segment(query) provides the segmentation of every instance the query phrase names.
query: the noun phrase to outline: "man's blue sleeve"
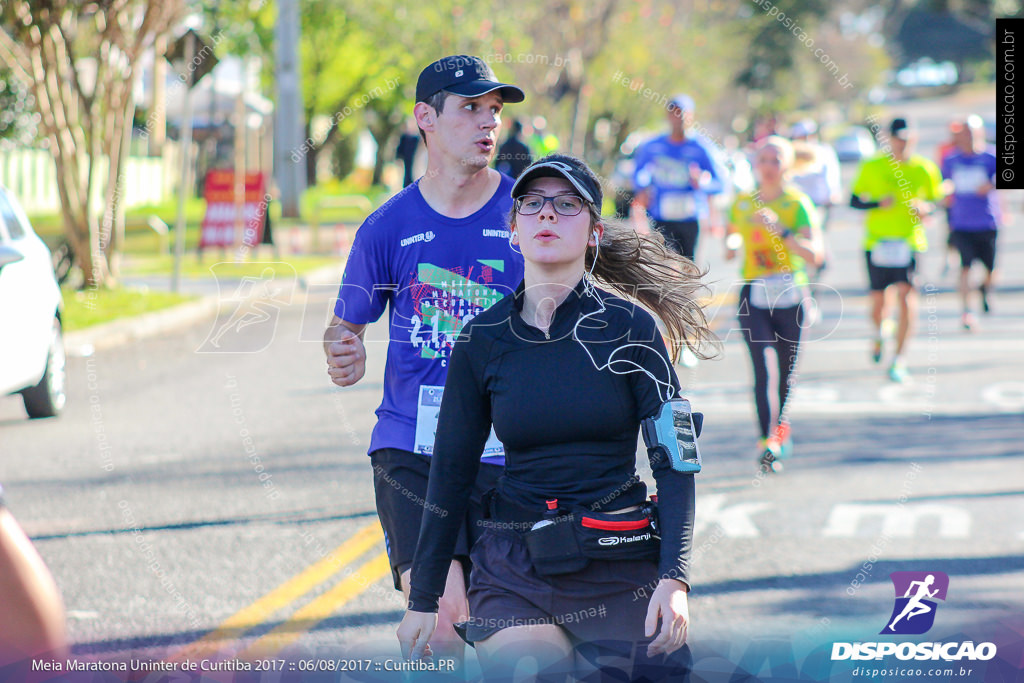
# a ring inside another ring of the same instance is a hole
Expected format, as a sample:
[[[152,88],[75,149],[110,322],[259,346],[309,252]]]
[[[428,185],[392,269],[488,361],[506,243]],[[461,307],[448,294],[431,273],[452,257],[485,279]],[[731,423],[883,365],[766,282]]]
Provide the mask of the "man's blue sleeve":
[[[638,147],[634,158],[635,162],[634,168],[633,181],[634,191],[639,191],[653,184],[650,172],[645,169],[649,161],[648,144],[643,144]]]
[[[714,156],[708,150],[705,142],[700,146],[703,154],[702,170],[708,171],[711,176],[711,180],[700,188],[705,193],[710,195],[722,193],[724,186],[723,181],[727,174],[724,168],[715,160]]]
[[[335,307],[335,316],[348,322],[361,325],[377,321],[385,310],[389,299],[397,285],[390,272],[388,255],[382,244],[381,231],[365,222],[357,232],[350,251]]]

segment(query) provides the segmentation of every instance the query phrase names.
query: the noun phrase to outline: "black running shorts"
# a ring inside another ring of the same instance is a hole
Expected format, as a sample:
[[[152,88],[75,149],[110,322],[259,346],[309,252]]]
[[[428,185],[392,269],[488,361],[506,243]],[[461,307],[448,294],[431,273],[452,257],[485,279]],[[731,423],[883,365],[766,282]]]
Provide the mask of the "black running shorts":
[[[988,271],[993,271],[995,267],[997,229],[975,231],[957,230],[951,231],[951,242],[959,251],[963,268],[969,268],[975,260],[980,261]]]
[[[384,533],[386,545],[396,590],[401,590],[400,575],[412,565],[425,504],[430,464],[430,458],[424,455],[398,449],[384,448],[370,453],[377,510]],[[504,467],[492,464],[481,464],[476,484],[470,496],[470,506],[456,545],[455,557],[461,561],[468,578],[470,548],[482,531],[477,521],[482,520],[481,494],[495,487]]]
[[[891,268],[877,266],[872,263],[870,251],[865,251],[870,291],[883,291],[890,286],[900,283],[906,283],[914,285],[916,269],[916,257],[912,257],[908,266]]]

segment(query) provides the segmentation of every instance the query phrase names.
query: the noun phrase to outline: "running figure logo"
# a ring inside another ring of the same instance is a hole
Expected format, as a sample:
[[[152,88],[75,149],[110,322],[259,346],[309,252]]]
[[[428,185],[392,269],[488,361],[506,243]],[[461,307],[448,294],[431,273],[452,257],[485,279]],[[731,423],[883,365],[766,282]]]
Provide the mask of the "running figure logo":
[[[281,310],[291,303],[293,289],[298,276],[291,264],[268,262],[264,264],[252,263],[247,265],[263,266],[259,275],[239,277],[233,274],[239,270],[235,264],[227,263],[216,264],[210,267],[217,282],[219,293],[219,309],[218,316],[206,338],[196,353],[259,352],[268,347],[273,340]]]
[[[887,625],[880,633],[885,634],[917,635],[927,632],[933,625],[937,603],[934,599],[945,600],[949,582],[949,576],[942,572],[908,572],[893,572],[890,576],[894,584],[896,597],[894,608]]]

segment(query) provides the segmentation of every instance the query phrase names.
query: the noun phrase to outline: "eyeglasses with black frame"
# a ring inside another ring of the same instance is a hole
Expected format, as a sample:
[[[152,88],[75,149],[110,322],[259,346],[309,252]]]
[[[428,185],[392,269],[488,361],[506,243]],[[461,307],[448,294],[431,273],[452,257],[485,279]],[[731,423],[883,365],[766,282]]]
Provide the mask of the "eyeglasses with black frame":
[[[580,196],[572,194],[565,194],[553,196],[544,196],[536,194],[525,194],[515,199],[516,212],[522,215],[534,215],[540,212],[545,204],[550,201],[556,213],[563,216],[575,216],[581,213],[586,204],[585,200]]]

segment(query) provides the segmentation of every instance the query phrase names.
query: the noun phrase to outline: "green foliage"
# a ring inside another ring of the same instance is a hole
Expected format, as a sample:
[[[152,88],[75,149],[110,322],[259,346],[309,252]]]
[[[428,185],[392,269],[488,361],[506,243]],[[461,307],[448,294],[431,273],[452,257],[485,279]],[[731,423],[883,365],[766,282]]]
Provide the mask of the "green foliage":
[[[38,115],[34,113],[35,99],[26,85],[14,77],[9,69],[0,67],[0,140],[7,140],[19,145],[30,145],[37,135],[37,127]]]
[[[407,45],[397,46],[394,20],[390,13],[349,0],[300,0],[300,36],[301,90],[308,137],[312,140],[311,156],[315,156],[321,148],[345,138],[353,138],[362,127],[387,138],[403,118],[403,111],[411,110],[409,74],[417,69],[419,58]],[[276,2],[237,1],[215,4],[194,2],[210,33],[223,32],[226,39],[221,42],[221,49],[226,53],[260,58],[262,66],[262,81],[265,95],[274,99],[274,28],[277,12]],[[354,140],[342,144],[335,157],[339,172],[350,172],[354,155]],[[381,45],[395,45],[398,49],[382,50]],[[394,9],[399,15],[405,9],[399,6]]]
[[[137,288],[126,288],[77,290],[65,287],[62,291],[65,306],[62,316],[63,325],[66,332],[75,331],[121,318],[131,317],[168,308],[197,298],[197,297]]]
[[[800,41],[800,33],[811,34],[830,6],[825,0],[758,0],[744,4],[738,19],[746,24],[742,31],[748,35],[746,63],[735,77],[736,84],[752,90],[773,91],[776,87],[780,77],[789,74],[794,65],[795,58],[805,47]]]
[[[396,131],[412,111],[416,76],[423,67],[445,54],[477,54],[489,61],[498,78],[519,84],[527,93],[527,102],[506,106],[504,117],[528,120],[541,114],[566,151],[574,132],[584,131],[591,161],[608,162],[627,135],[637,130],[654,131],[664,127],[664,105],[675,93],[686,92],[696,99],[698,123],[714,135],[729,135],[734,119],[740,125],[760,113],[813,107],[830,100],[845,108],[879,83],[890,63],[883,43],[866,34],[846,35],[840,29],[840,15],[856,17],[880,10],[873,0],[854,0],[841,4],[820,0],[550,0],[515,3],[474,3],[463,0],[435,0],[429,3],[343,0],[300,0],[303,103],[316,153],[322,143],[333,144],[332,171],[343,176],[351,170],[356,136],[361,129],[370,130],[389,159]],[[204,11],[238,27],[250,53],[262,57],[268,95],[272,97],[274,0],[235,0]],[[1018,8],[1021,0],[948,0],[957,10],[981,19],[998,4],[1003,10]],[[889,15],[930,0],[889,0],[881,11]],[[610,137],[599,141],[593,135],[596,121],[605,120]],[[822,48],[833,63],[823,62],[813,49]],[[839,80],[844,76],[855,85],[847,87]]]

